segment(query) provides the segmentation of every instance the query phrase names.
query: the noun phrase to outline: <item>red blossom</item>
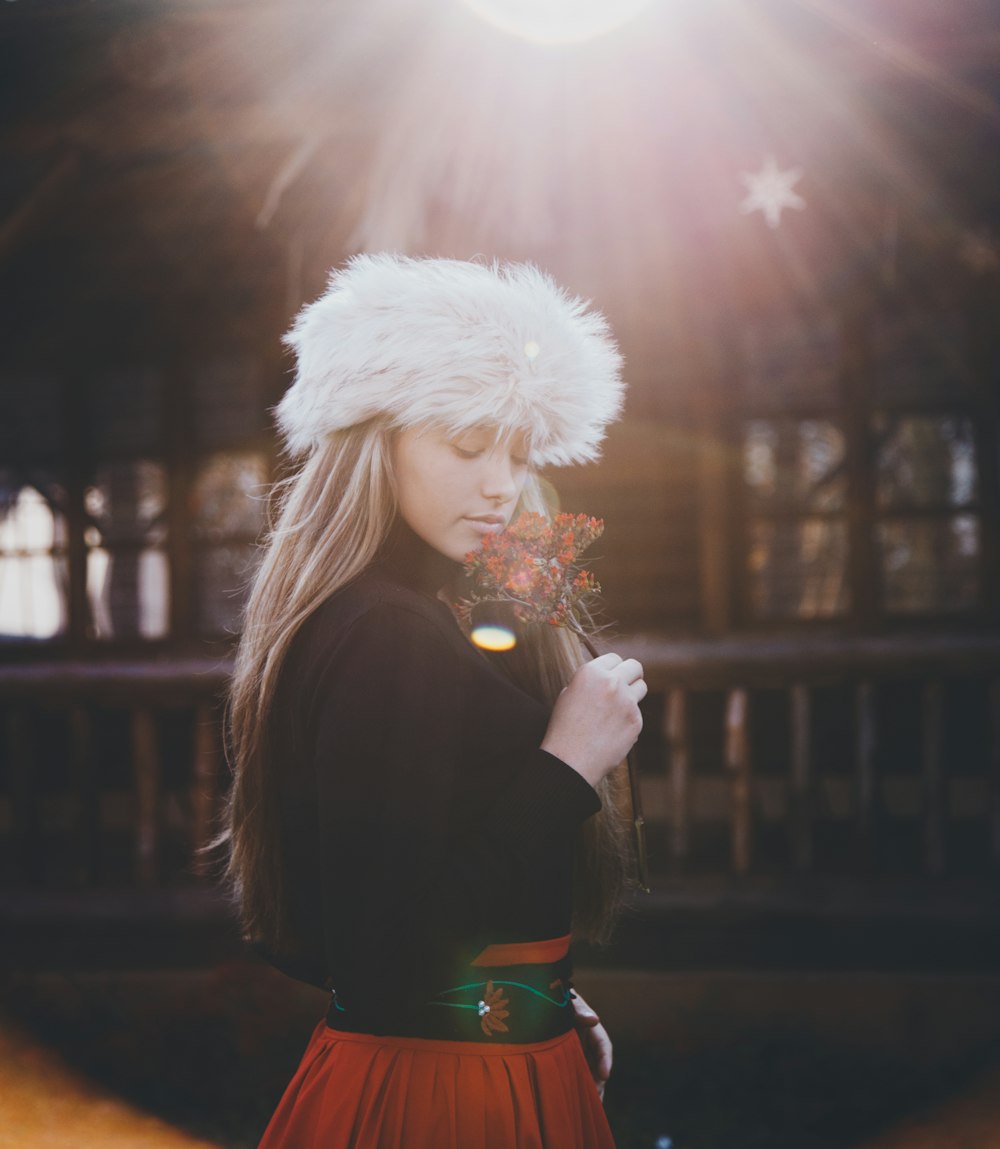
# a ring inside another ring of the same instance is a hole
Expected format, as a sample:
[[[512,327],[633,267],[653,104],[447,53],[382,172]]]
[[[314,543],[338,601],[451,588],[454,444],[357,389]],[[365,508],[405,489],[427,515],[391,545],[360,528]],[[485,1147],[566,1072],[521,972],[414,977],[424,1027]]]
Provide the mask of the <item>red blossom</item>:
[[[599,593],[600,587],[593,575],[577,566],[578,556],[603,533],[604,521],[582,514],[559,513],[551,523],[539,513],[526,512],[504,530],[486,535],[480,547],[466,556],[465,569],[473,588],[471,595],[457,605],[467,617],[478,603],[500,602],[513,604],[516,617],[523,623],[545,623],[579,629],[577,615],[586,597]]]

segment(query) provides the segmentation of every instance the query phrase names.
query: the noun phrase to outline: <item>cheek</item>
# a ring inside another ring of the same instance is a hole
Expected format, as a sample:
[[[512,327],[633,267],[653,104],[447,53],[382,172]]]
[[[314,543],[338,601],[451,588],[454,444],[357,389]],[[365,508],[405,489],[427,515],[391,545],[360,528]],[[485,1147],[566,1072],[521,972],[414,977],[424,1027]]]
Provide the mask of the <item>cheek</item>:
[[[446,461],[434,460],[423,466],[409,469],[401,478],[399,489],[399,508],[409,525],[419,533],[434,532],[444,529],[452,520],[461,501],[460,483],[458,477]]]
[[[443,502],[461,500],[464,495],[475,486],[472,476],[467,463],[463,466],[462,460],[452,464],[451,460],[439,466],[436,470],[430,487],[436,500]]]
[[[529,476],[528,470],[524,469],[519,473],[515,473],[514,478],[515,487],[516,491],[515,500],[519,500],[524,492]]]

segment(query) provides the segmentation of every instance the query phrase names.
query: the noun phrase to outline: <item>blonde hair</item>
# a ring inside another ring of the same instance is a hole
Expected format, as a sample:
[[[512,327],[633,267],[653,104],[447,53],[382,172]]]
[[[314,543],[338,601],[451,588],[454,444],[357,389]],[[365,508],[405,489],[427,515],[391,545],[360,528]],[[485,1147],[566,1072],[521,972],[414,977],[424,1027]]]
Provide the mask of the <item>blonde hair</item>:
[[[227,706],[227,746],[233,777],[221,841],[229,842],[225,875],[238,904],[246,935],[277,951],[290,929],[284,906],[285,875],[278,817],[278,776],[270,734],[273,702],[284,662],[297,630],[320,604],[359,575],[375,560],[395,517],[396,501],[391,458],[391,429],[380,419],[331,433],[299,470],[275,487],[277,518],[269,533],[248,600]],[[605,942],[626,888],[629,843],[620,776],[601,783],[602,811],[584,825],[578,856],[573,929],[583,938]],[[526,635],[517,658],[506,670],[521,686],[551,704],[585,658],[578,639],[566,630],[539,626]],[[538,482],[530,475],[518,508],[548,513]]]

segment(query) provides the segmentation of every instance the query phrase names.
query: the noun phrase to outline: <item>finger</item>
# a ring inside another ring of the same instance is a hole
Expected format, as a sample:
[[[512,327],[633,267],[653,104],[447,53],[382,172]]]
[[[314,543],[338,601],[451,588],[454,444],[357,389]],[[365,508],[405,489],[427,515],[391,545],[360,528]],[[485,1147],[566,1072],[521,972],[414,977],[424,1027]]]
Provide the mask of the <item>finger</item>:
[[[629,684],[634,683],[643,678],[644,671],[641,663],[633,657],[622,661],[615,669],[617,673],[621,674]]]
[[[580,1037],[583,1044],[585,1054],[595,1080],[607,1080],[611,1072],[613,1060],[613,1047],[606,1029],[599,1024],[587,1031],[585,1036],[581,1033]]]
[[[613,652],[608,652],[592,660],[591,665],[598,666],[607,669],[616,669],[623,661],[622,657]]]
[[[633,699],[637,702],[645,698],[648,692],[648,686],[644,679],[640,679],[629,686]]]
[[[612,1069],[612,1060],[610,1048],[601,1056],[597,1064],[597,1071],[601,1079],[605,1081],[609,1079]]]
[[[574,1020],[577,1027],[584,1027],[590,1029],[600,1024],[600,1018],[593,1009],[577,992],[573,998]]]
[[[597,1018],[596,1012],[585,1000],[578,990],[574,989],[572,992],[572,1001],[574,1013],[578,1016],[588,1015]]]
[[[607,1080],[611,1074],[613,1059],[613,1047],[607,1032],[603,1026],[598,1026],[591,1036],[594,1044],[596,1071],[603,1080]]]

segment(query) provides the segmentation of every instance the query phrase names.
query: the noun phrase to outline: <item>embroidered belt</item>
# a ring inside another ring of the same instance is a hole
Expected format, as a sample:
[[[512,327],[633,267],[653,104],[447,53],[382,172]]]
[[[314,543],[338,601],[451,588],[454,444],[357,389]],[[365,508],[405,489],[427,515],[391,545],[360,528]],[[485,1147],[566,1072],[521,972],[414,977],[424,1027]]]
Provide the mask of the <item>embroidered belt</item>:
[[[545,1041],[570,1031],[574,1026],[570,975],[569,936],[547,941],[492,946],[481,952],[464,971],[458,984],[442,988],[423,1001],[405,1003],[389,1018],[380,1010],[377,1023],[372,1021],[372,1011],[333,992],[326,1023],[330,1028],[350,1032],[374,1032],[388,1035],[497,1044],[517,1044]]]

